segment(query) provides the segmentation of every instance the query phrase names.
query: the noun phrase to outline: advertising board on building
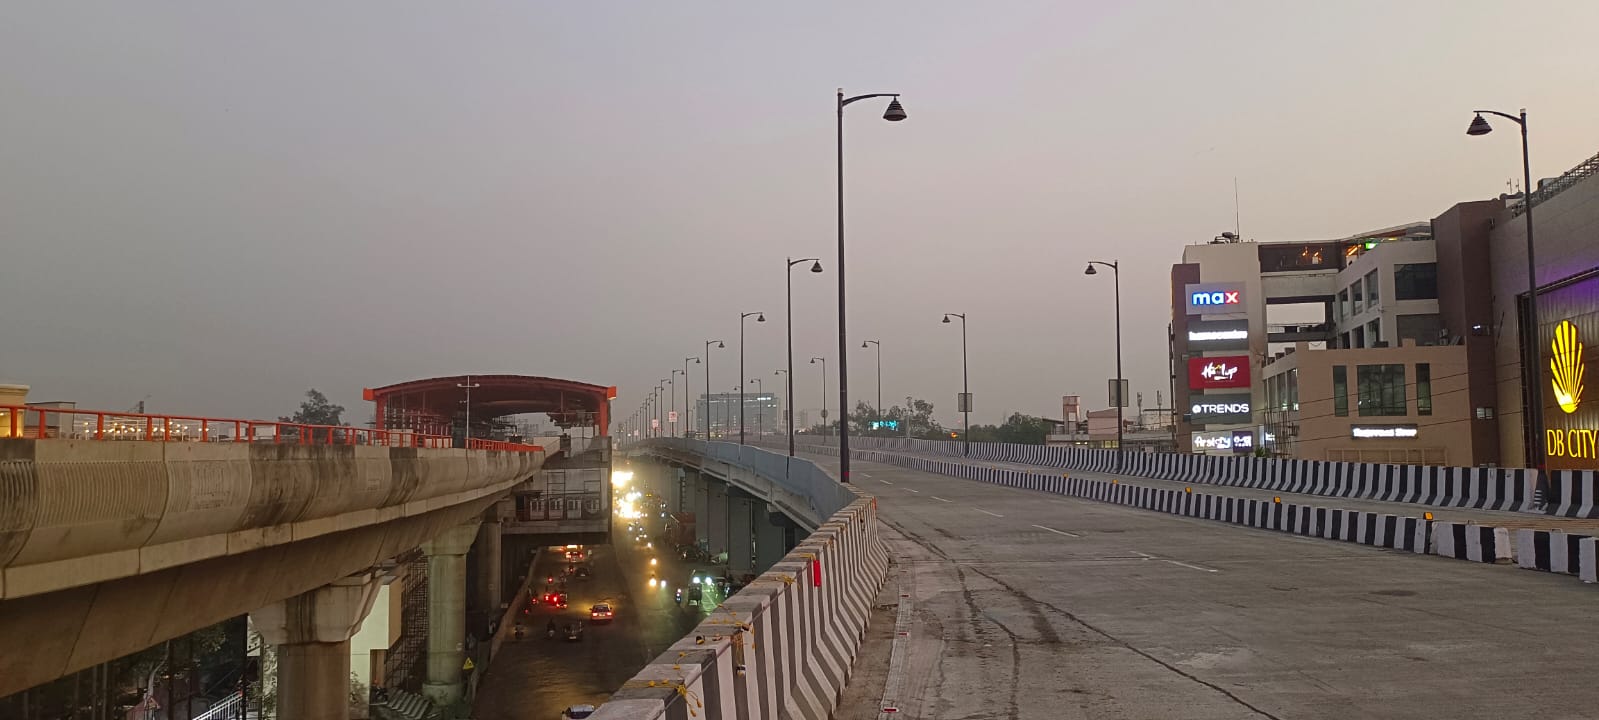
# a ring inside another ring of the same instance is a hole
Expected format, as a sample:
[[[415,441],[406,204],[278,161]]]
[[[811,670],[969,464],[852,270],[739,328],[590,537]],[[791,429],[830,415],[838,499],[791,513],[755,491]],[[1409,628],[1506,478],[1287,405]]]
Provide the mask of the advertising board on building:
[[[1233,431],[1220,431],[1196,432],[1191,434],[1191,450],[1196,453],[1221,452],[1248,453],[1254,450],[1254,433],[1250,430],[1235,430]]]
[[[1419,430],[1416,424],[1402,424],[1400,425],[1352,425],[1350,431],[1351,437],[1355,439],[1416,439],[1419,435]]]
[[[1194,390],[1229,389],[1246,388],[1250,387],[1250,358],[1246,355],[1238,356],[1192,357],[1188,360],[1188,387]]]
[[[1236,393],[1218,394],[1208,393],[1201,395],[1195,395],[1190,397],[1190,422],[1197,425],[1220,424],[1242,424],[1250,422],[1252,413],[1251,396],[1247,393]]]
[[[1543,402],[1544,450],[1547,465],[1550,469],[1599,470],[1599,394],[1586,392],[1586,381],[1591,378],[1599,380],[1599,375],[1589,375],[1586,370],[1594,354],[1587,346],[1599,339],[1599,274],[1544,291],[1539,298],[1539,393]],[[1592,350],[1599,353],[1598,344]]]
[[[1185,284],[1186,315],[1201,315],[1243,313],[1247,311],[1244,301],[1244,284],[1236,282],[1208,283]]]
[[[1249,327],[1248,320],[1188,320],[1187,325],[1187,338],[1190,349],[1199,351],[1248,349],[1249,345]]]

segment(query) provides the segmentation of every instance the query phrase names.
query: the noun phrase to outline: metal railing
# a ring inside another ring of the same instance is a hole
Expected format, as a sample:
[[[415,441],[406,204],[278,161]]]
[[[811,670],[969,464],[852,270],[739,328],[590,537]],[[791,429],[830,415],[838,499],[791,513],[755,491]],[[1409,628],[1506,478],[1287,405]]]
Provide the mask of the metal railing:
[[[467,449],[506,451],[515,452],[543,452],[544,448],[539,445],[473,438],[467,438]]]
[[[1518,217],[1525,213],[1529,202],[1534,206],[1545,202],[1584,179],[1599,173],[1599,154],[1596,154],[1554,179],[1542,185],[1525,196],[1523,200],[1511,206],[1511,217]]]

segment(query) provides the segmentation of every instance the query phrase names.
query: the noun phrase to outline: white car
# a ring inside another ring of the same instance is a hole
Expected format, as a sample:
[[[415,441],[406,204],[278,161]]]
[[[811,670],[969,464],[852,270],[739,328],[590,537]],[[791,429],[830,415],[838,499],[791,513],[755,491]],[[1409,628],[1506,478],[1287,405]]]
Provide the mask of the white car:
[[[562,711],[561,720],[581,720],[591,717],[596,710],[595,706],[583,704],[571,706]]]

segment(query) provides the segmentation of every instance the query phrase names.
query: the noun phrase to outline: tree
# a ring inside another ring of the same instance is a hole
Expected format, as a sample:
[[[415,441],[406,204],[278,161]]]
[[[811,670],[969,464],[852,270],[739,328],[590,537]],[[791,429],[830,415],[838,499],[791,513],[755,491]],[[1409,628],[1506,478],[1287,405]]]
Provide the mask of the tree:
[[[934,404],[907,396],[905,406],[895,405],[879,412],[862,401],[850,416],[850,421],[855,433],[866,436],[891,437],[911,437],[929,439],[941,439],[946,433],[933,417]],[[884,428],[872,429],[873,421],[888,421],[894,423],[892,429]]]
[[[1045,419],[1019,413],[1012,413],[1003,425],[976,425],[971,428],[969,434],[971,442],[995,442],[1043,445],[1054,424]]]
[[[343,426],[342,414],[346,411],[343,406],[331,403],[325,395],[313,387],[305,393],[307,399],[301,403],[299,409],[291,416],[280,417],[279,422],[289,424],[335,426]],[[326,431],[312,431],[312,442],[327,440]],[[299,431],[295,428],[281,428],[280,434],[297,437]]]

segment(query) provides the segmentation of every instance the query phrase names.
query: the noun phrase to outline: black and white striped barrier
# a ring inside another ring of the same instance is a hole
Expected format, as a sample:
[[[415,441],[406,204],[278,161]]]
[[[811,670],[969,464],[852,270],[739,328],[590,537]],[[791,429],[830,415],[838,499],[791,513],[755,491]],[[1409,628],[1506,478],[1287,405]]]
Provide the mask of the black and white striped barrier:
[[[876,500],[863,496],[833,516],[772,568],[721,605],[691,633],[645,667],[600,707],[593,720],[690,720],[767,720],[830,717],[850,676],[854,654],[863,640],[873,601],[887,573],[890,559],[878,533]]]
[[[1574,534],[1553,530],[1518,529],[1515,533],[1517,563],[1522,568],[1580,576],[1584,582],[1599,582],[1599,541],[1590,536]]]
[[[1512,562],[1514,558],[1509,531],[1502,528],[1455,522],[1435,522],[1433,554],[1458,559],[1489,563]]]

